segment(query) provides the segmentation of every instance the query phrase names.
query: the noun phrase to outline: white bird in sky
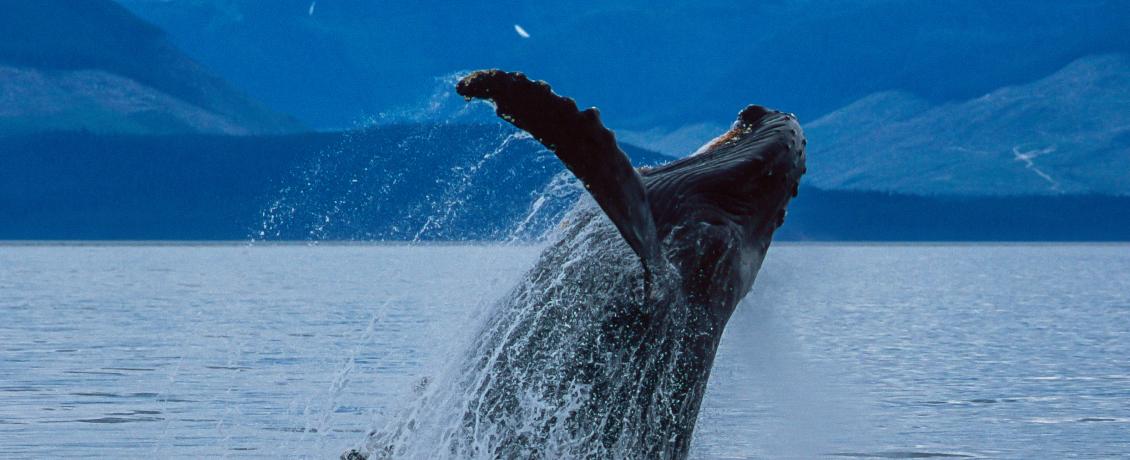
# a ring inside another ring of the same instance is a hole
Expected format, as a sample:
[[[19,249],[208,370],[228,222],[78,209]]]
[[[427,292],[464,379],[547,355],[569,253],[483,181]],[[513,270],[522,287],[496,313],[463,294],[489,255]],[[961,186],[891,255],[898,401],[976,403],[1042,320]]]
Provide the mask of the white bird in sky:
[[[522,37],[523,38],[530,38],[530,34],[521,26],[515,23],[514,28],[518,35]]]

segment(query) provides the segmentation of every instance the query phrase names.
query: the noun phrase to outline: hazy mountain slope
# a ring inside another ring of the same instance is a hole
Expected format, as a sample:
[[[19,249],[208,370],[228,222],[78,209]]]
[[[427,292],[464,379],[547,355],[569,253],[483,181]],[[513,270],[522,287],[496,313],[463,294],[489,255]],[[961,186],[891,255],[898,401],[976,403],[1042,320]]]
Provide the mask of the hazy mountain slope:
[[[610,126],[638,131],[660,128],[670,131],[701,122],[727,125],[745,104],[758,103],[797,113],[804,120],[811,120],[869,94],[889,90],[906,90],[935,103],[973,98],[1000,87],[1030,81],[1034,75],[1046,75],[1085,55],[1130,50],[1130,6],[1119,0],[1089,0],[1058,2],[950,0],[926,1],[879,0],[843,1],[781,0],[746,2],[715,0],[692,2],[627,0],[543,2],[497,1],[493,2],[276,0],[117,0],[168,31],[177,44],[271,106],[292,113],[315,127],[347,127],[361,117],[421,106],[436,86],[434,79],[457,71],[488,67],[514,68],[553,83],[555,88],[586,105],[598,105]],[[523,39],[513,25],[520,24],[531,36]]]
[[[551,217],[584,193],[575,181],[547,187],[554,177],[570,177],[556,158],[527,137],[508,138],[514,129],[495,125],[404,125],[375,127],[356,133],[319,133],[281,136],[216,136],[210,135],[110,136],[81,133],[58,133],[0,137],[0,239],[283,240],[436,240],[503,239],[513,235],[536,235],[555,223]],[[1130,197],[1078,195],[1006,197],[924,197],[873,192],[825,191],[803,186],[777,236],[778,240],[877,240],[936,241],[941,240],[1130,241]],[[624,145],[636,165],[669,161],[667,157]]]
[[[102,70],[46,71],[0,65],[0,134],[43,131],[57,131],[81,129],[96,132],[141,133],[199,132],[233,134],[250,134],[253,130],[227,118],[183,101],[137,82]]]
[[[531,137],[515,136],[513,127],[498,125],[414,125],[376,126],[351,133],[315,133],[279,136],[224,136],[192,134],[131,136],[82,133],[47,133],[0,137],[0,239],[289,239],[479,239],[503,237],[526,216],[531,204],[554,176],[565,171],[563,165]],[[627,145],[623,146],[636,164],[667,162],[670,158]],[[533,233],[555,223],[536,218],[528,224]],[[562,188],[566,196],[576,198],[583,191],[578,186]]]
[[[1002,88],[975,99],[932,106],[907,94],[883,93],[872,95],[806,125],[809,142],[809,184],[824,188],[897,191],[902,193],[984,195],[1085,193],[1130,194],[1130,59],[1125,55],[1106,55],[1083,58],[1047,77],[1027,84]]]
[[[797,113],[803,121],[812,120],[871,93],[893,90],[908,91],[934,103],[974,98],[1001,87],[1025,83],[1059,69],[1078,58],[1101,53],[1130,52],[1130,35],[1124,33],[1130,21],[1130,4],[1116,0],[1031,1],[1027,0],[931,0],[915,1],[895,0],[861,1],[808,0],[792,2],[794,21],[776,19],[770,27],[750,32],[749,47],[736,47],[721,77],[706,84],[711,89],[700,97],[707,102],[733,98],[761,103]],[[700,104],[701,110],[709,110],[710,105]]]
[[[5,105],[0,110],[0,133],[24,132],[48,129],[82,129],[113,132],[157,133],[186,131],[237,134],[286,132],[302,129],[295,120],[267,109],[213,76],[170,44],[161,31],[139,19],[127,10],[109,0],[3,1],[0,17],[0,100]]]

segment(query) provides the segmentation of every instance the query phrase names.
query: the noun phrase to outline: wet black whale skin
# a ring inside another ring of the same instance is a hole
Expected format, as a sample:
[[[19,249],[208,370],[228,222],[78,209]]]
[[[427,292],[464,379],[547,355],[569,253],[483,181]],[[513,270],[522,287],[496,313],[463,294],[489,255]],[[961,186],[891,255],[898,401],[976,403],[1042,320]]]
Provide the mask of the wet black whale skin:
[[[457,84],[457,92],[467,98],[492,100],[499,116],[526,131],[552,151],[578,177],[642,263],[646,286],[654,276],[657,290],[668,294],[654,296],[647,287],[639,302],[657,304],[623,311],[629,318],[614,314],[617,333],[637,340],[625,340],[624,346],[639,346],[639,340],[655,333],[657,317],[675,301],[695,310],[685,319],[681,336],[693,343],[662,352],[692,355],[679,360],[677,388],[664,399],[666,406],[652,421],[659,431],[645,434],[649,452],[637,452],[649,458],[684,458],[687,454],[702,396],[721,334],[737,303],[749,292],[776,229],[783,224],[787,202],[797,194],[799,181],[805,170],[805,139],[796,118],[791,115],[752,105],[742,110],[732,128],[694,155],[654,168],[637,171],[617,145],[613,133],[602,125],[597,109],[579,110],[572,99],[556,95],[545,82],[534,81],[519,73],[490,70],[471,73]],[[552,252],[570,246],[566,241],[548,249],[535,273],[554,270]],[[616,442],[615,435],[604,435],[604,443]],[[616,336],[602,342],[606,347],[617,340]],[[650,386],[641,380],[640,389]]]
[[[795,116],[752,104],[741,111],[733,127],[694,155],[654,168],[637,171],[617,144],[613,133],[602,124],[596,107],[580,111],[573,99],[556,95],[546,82],[531,80],[522,73],[486,70],[469,74],[457,84],[456,91],[469,100],[475,98],[493,101],[499,117],[526,131],[553,152],[577,176],[640,259],[646,274],[664,263],[662,242],[676,228],[692,222],[718,227],[716,232],[731,233],[734,239],[727,242],[728,251],[757,252],[752,270],[739,270],[729,275],[739,277],[731,284],[745,296],[775,229],[783,223],[786,204],[796,195],[800,178],[805,172],[804,150],[807,143]],[[715,259],[706,259],[702,264],[715,265]]]
[[[685,459],[719,340],[732,311],[750,289],[775,230],[783,223],[786,205],[796,193],[804,167],[805,139],[794,116],[752,105],[742,110],[733,127],[694,155],[654,168],[635,170],[594,108],[581,111],[571,99],[556,95],[545,82],[533,81],[519,73],[489,70],[472,73],[457,84],[457,92],[465,97],[491,100],[499,116],[529,133],[548,148],[579,178],[600,208],[580,203],[562,224],[560,234],[516,288],[498,303],[483,332],[469,348],[461,380],[447,390],[459,392],[469,405],[445,449],[456,455],[497,458],[615,458]],[[395,458],[399,448],[395,432],[374,434],[369,452],[380,458]],[[399,432],[412,431],[411,420]]]

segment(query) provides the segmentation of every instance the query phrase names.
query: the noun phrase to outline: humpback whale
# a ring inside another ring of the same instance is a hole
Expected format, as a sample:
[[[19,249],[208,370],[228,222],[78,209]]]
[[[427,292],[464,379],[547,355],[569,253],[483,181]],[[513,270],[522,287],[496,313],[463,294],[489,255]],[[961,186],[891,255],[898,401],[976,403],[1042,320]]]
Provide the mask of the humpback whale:
[[[723,329],[739,301],[749,292],[778,226],[805,170],[805,139],[795,116],[754,105],[742,109],[732,128],[689,156],[654,168],[635,169],[594,107],[580,111],[573,100],[555,94],[545,82],[532,80],[520,73],[489,70],[470,73],[455,88],[464,98],[490,100],[500,117],[530,134],[558,157],[591,195],[566,215],[556,235],[521,282],[501,299],[484,321],[481,331],[444,377],[434,378],[420,389],[420,400],[383,429],[373,433],[363,449],[346,454],[346,458],[609,458],[682,459],[688,455],[697,416]]]

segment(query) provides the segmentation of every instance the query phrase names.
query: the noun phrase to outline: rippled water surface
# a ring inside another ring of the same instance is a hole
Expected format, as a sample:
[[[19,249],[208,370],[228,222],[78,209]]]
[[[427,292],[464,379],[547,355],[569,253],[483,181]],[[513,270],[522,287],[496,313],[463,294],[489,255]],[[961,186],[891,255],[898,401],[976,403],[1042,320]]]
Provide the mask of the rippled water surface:
[[[412,394],[413,382],[435,370],[473,331],[474,320],[530,266],[539,248],[490,246],[114,246],[0,245],[0,458],[332,457],[364,440],[365,434]],[[694,453],[699,458],[917,458],[942,455],[993,458],[1130,458],[1130,246],[927,246],[777,245],[771,250],[753,292],[737,310],[724,337],[696,434]]]

